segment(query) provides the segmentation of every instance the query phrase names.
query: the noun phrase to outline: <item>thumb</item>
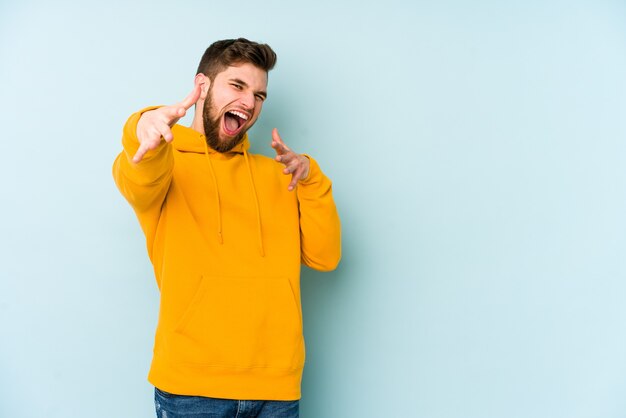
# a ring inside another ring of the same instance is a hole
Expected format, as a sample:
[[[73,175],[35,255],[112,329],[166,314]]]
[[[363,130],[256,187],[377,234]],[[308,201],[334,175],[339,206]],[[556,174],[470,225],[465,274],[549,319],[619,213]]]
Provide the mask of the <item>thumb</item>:
[[[286,146],[286,145],[283,141],[278,133],[277,127],[272,130],[272,146],[277,152],[281,153],[285,153],[290,151],[290,148]]]

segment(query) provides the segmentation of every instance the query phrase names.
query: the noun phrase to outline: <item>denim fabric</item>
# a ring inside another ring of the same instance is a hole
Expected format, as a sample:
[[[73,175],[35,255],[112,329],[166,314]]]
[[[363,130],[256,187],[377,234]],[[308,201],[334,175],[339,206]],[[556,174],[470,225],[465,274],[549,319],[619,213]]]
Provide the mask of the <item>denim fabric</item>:
[[[155,388],[155,405],[157,418],[299,418],[299,401],[230,400],[195,396],[187,396],[171,394]]]

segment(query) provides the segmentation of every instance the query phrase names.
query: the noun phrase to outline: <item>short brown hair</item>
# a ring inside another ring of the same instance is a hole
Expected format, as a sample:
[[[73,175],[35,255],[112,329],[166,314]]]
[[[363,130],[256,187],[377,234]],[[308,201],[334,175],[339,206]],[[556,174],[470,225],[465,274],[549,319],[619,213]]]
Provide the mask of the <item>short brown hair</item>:
[[[275,65],[277,58],[275,53],[268,44],[261,44],[242,38],[216,41],[208,47],[202,57],[196,74],[202,73],[207,76],[212,82],[217,75],[228,67],[237,64],[250,63],[263,70],[269,72]]]

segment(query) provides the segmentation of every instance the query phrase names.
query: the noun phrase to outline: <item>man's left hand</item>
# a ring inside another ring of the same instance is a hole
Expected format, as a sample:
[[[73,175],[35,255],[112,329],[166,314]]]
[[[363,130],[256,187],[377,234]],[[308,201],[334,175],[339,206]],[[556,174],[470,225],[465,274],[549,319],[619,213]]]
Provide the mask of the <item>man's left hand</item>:
[[[292,174],[292,178],[288,188],[289,191],[294,190],[298,181],[307,177],[309,173],[310,161],[306,156],[296,153],[289,148],[281,139],[276,128],[274,128],[272,132],[272,141],[271,145],[277,153],[275,160],[285,165],[283,172],[286,175]]]

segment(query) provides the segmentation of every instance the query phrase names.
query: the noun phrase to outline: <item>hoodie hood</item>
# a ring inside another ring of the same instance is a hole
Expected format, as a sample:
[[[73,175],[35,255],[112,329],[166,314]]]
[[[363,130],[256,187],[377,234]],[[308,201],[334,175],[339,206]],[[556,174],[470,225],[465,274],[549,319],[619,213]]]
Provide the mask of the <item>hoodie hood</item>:
[[[221,154],[225,156],[229,154],[242,154],[248,151],[250,145],[247,132],[245,133],[243,139],[231,150],[225,153],[221,153],[205,145],[206,145],[206,139],[205,135],[191,128],[176,124],[172,127],[172,131],[174,138],[173,145],[176,151],[198,153],[205,154],[207,147],[210,154]]]

